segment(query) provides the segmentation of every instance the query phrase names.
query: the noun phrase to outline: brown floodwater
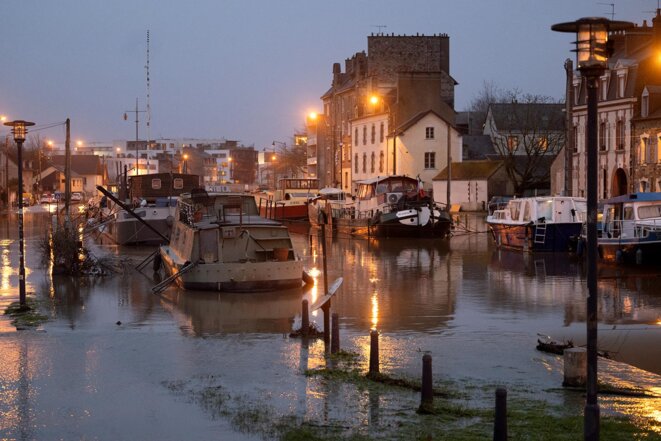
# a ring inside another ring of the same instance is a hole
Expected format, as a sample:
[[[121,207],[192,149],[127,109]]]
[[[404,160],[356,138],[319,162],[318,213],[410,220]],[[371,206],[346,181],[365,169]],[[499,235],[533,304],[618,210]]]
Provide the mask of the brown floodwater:
[[[265,408],[277,415],[322,422],[339,421],[345,426],[366,428],[365,433],[376,436],[391,415],[419,399],[415,394],[404,398],[355,396],[355,391],[333,387],[302,374],[307,369],[325,366],[323,342],[316,340],[307,345],[288,335],[299,316],[303,298],[312,303],[323,293],[321,238],[301,225],[293,230],[295,246],[317,283],[313,288],[270,293],[240,294],[184,291],[172,286],[156,296],[150,289],[161,276],[130,269],[120,276],[80,280],[50,276],[48,267],[41,265],[39,247],[52,222],[50,214],[38,210],[25,216],[27,290],[49,319],[37,330],[17,332],[5,316],[0,322],[0,439],[261,439],[260,432],[242,426],[230,409]],[[379,330],[381,371],[395,376],[419,378],[423,353],[433,355],[434,379],[472,387],[472,404],[490,402],[493,388],[503,385],[518,397],[538,397],[582,411],[582,397],[562,391],[562,358],[535,350],[538,337],[585,344],[586,284],[584,262],[568,255],[529,255],[495,250],[479,220],[468,229],[461,229],[451,240],[369,240],[340,237],[326,239],[328,281],[342,277],[343,283],[332,301],[332,310],[340,315],[341,347],[359,354],[361,368],[367,369],[370,329]],[[602,266],[599,283],[599,349],[625,365],[601,360],[600,375],[622,384],[627,382],[661,394],[661,289],[658,269],[638,270]],[[18,247],[15,215],[0,216],[0,305],[4,308],[18,297]],[[602,412],[637,415],[661,424],[660,399],[621,400],[601,397]],[[119,247],[97,242],[90,236],[85,241],[95,256],[115,255],[137,266],[155,247]],[[319,310],[311,318],[320,328],[324,322]],[[209,390],[220,391],[210,399]],[[383,417],[375,420],[375,408]]]

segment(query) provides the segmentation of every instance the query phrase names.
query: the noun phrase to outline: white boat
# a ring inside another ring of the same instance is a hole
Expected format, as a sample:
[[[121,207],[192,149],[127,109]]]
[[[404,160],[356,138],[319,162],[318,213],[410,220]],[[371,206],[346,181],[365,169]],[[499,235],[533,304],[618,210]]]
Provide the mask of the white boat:
[[[161,287],[174,281],[183,289],[240,292],[269,291],[301,287],[303,278],[303,265],[293,246],[287,227],[278,222],[260,216],[253,195],[238,193],[227,193],[183,195],[178,205],[169,244],[160,246],[160,258],[169,277],[161,283]]]
[[[618,263],[641,264],[659,264],[661,256],[661,192],[648,192],[623,195],[603,201],[602,231],[597,241],[599,255],[603,260]]]
[[[155,244],[162,244],[169,237],[173,222],[179,194],[190,191],[199,185],[199,179],[197,175],[162,173],[130,176],[130,188],[126,198],[114,200],[106,195],[102,198],[96,218],[98,230],[113,242],[120,245]],[[121,207],[120,203],[124,205],[126,209]]]
[[[319,183],[318,179],[310,178],[283,178],[278,181],[277,189],[271,193],[266,192],[258,195],[260,213],[263,217],[281,220],[299,220],[307,218],[307,202],[318,194],[319,188]]]
[[[486,220],[495,242],[498,247],[527,251],[539,251],[560,252],[574,250],[581,234],[582,227],[587,218],[587,206],[585,198],[558,196],[543,196],[518,198],[510,200],[504,208],[495,210]]]
[[[339,194],[336,199],[323,203],[324,198],[320,199],[322,203],[312,201],[309,205],[308,214],[310,222],[314,224],[319,219],[320,211],[325,212],[326,221],[332,225],[332,229],[338,233],[359,236],[388,237],[444,237],[449,234],[452,223],[449,214],[422,191],[420,181],[414,178],[398,175],[359,180],[357,195],[348,199]]]

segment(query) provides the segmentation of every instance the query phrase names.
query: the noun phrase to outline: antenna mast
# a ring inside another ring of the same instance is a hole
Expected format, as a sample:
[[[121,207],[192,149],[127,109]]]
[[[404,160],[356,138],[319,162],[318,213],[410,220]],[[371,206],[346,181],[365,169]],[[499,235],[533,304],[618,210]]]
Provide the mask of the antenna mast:
[[[150,32],[151,31],[147,30],[147,62],[145,67],[146,69],[147,98],[146,103],[147,123],[146,121],[147,131],[147,145],[148,151],[150,148],[151,141],[150,132],[151,118],[150,95],[150,77],[149,66],[150,44]],[[149,158],[149,152],[148,155]]]
[[[611,19],[612,20],[614,20],[615,12],[615,4],[613,3],[598,2],[597,4],[610,6],[611,8],[611,13],[610,11]]]
[[[377,35],[383,35],[383,29],[387,28],[387,26],[385,25],[374,25],[372,26],[378,28]]]

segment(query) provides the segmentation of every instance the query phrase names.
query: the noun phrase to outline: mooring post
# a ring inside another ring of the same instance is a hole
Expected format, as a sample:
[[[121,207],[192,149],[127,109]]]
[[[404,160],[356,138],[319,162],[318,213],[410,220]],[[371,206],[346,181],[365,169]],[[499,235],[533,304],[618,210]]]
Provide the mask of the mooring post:
[[[422,376],[421,399],[420,406],[418,412],[423,413],[430,413],[433,409],[433,393],[432,370],[432,358],[430,354],[424,354],[422,358]]]
[[[302,302],[302,312],[301,331],[301,335],[306,336],[308,335],[309,329],[309,314],[308,301],[309,300],[305,299]]]
[[[369,371],[369,375],[374,375],[379,373],[379,344],[378,340],[379,336],[378,330],[374,329],[370,331],[370,348]]]
[[[496,388],[496,405],[495,409],[494,432],[493,441],[507,441],[508,436],[507,432],[507,407],[506,403],[507,397],[507,390],[504,388]]]
[[[330,298],[321,308],[323,312],[324,316],[324,343],[326,351],[330,350],[331,339],[330,328],[330,313],[331,303]]]
[[[331,350],[331,354],[335,354],[339,352],[340,347],[339,332],[339,313],[332,313],[332,327]]]

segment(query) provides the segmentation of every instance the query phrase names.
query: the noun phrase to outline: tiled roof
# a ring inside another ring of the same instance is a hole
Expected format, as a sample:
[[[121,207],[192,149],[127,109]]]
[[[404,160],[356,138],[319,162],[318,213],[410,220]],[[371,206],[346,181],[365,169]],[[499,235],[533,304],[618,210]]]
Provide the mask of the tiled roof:
[[[475,161],[452,162],[451,165],[451,180],[470,180],[487,179],[495,173],[503,165],[503,161],[483,160],[473,160]],[[448,176],[448,169],[446,166],[438,175],[433,178],[433,180],[446,180]]]

